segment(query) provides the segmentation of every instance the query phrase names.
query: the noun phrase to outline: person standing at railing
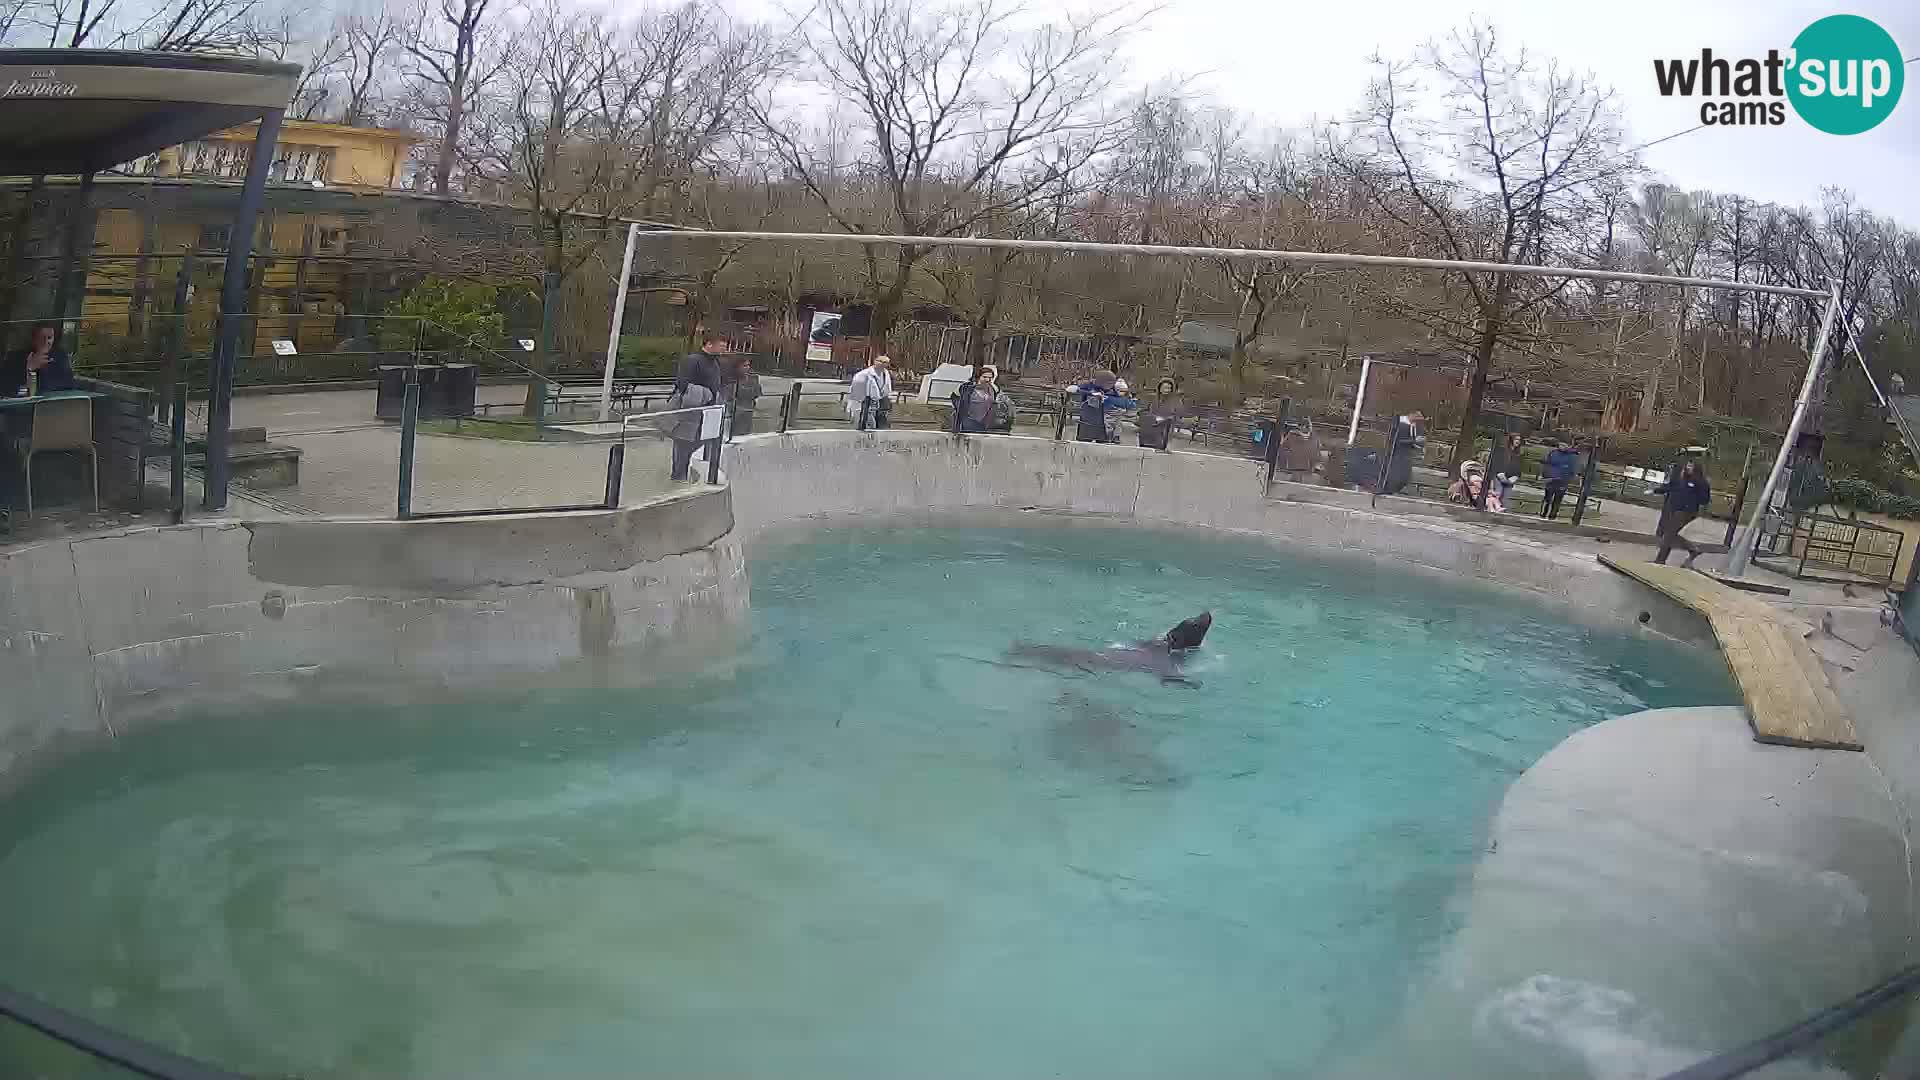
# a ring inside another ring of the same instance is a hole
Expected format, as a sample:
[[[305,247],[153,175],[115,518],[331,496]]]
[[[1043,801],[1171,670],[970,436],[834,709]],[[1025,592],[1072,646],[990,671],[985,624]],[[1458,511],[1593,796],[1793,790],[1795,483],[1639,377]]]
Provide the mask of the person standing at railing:
[[[959,386],[952,397],[955,433],[989,433],[1010,431],[1013,421],[1013,402],[997,383],[997,369],[992,365],[981,365],[974,379]]]
[[[752,369],[751,358],[742,355],[737,362],[731,384],[731,398],[733,410],[731,432],[734,437],[753,433],[757,400],[763,391],[759,378]]]
[[[891,360],[885,355],[874,355],[868,366],[853,376],[847,397],[847,409],[849,417],[860,430],[889,428],[893,386],[890,370]]]
[[[1172,377],[1162,377],[1157,383],[1156,398],[1138,427],[1138,443],[1141,447],[1162,450],[1168,450],[1173,427],[1185,408],[1177,395],[1177,384]]]
[[[699,408],[713,405],[718,401],[722,387],[722,374],[718,356],[728,348],[726,338],[714,332],[704,334],[701,350],[685,354],[677,368],[674,390],[666,403],[667,410]],[[691,461],[700,444],[701,414],[687,411],[676,417],[668,431],[672,442],[671,479],[675,482],[688,482]]]
[[[1556,518],[1569,486],[1580,465],[1579,454],[1566,439],[1561,439],[1547,456],[1543,465],[1545,495],[1543,501],[1541,517],[1551,520]]]

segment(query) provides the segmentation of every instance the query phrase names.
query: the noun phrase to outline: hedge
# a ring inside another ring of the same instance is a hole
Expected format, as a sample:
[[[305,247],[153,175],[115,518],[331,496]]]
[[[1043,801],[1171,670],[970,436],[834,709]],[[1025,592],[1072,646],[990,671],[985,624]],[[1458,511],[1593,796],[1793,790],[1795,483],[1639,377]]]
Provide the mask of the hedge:
[[[1829,494],[1834,504],[1877,513],[1900,519],[1920,519],[1920,498],[1900,495],[1879,488],[1864,480],[1853,477],[1841,477],[1832,481]]]

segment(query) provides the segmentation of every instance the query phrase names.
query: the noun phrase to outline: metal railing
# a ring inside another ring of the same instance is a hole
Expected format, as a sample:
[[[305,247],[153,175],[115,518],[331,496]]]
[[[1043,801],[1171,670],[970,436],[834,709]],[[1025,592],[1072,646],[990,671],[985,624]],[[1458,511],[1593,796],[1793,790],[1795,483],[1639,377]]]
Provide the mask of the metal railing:
[[[150,1080],[246,1080],[240,1075],[168,1051],[17,991],[0,987],[0,1015],[91,1057]]]

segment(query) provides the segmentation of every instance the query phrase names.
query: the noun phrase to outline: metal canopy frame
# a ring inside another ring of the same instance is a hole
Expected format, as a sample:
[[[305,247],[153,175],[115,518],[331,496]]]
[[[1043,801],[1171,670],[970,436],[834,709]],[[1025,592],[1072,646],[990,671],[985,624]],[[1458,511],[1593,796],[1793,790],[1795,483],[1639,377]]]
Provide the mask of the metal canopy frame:
[[[47,175],[80,175],[81,181],[66,234],[52,319],[64,326],[78,316],[87,255],[78,249],[83,222],[89,220],[95,173],[168,147],[251,122],[258,122],[241,196],[234,213],[225,263],[209,399],[204,507],[222,510],[228,501],[231,399],[256,222],[283,115],[301,68],[292,64],[180,53],[75,49],[0,49],[0,172],[34,177],[37,190]],[[9,275],[20,280],[22,252],[17,251]]]
[[[1760,521],[1785,469],[1791,447],[1803,427],[1838,312],[1840,292],[1838,280],[1823,290],[1715,279],[1585,268],[1329,252],[972,237],[845,233],[802,233],[743,230],[643,230],[632,224],[616,296],[625,299],[635,238],[692,237],[721,240],[758,240],[794,243],[995,249],[1043,252],[1172,257],[1230,258],[1368,268],[1404,268],[1468,274],[1484,273],[1684,286],[1828,301],[1781,451],[1747,523],[1732,547],[1727,570],[1733,577],[1743,575],[1751,559]],[[610,380],[615,348],[610,346],[606,377]],[[617,321],[611,335],[617,345],[619,326]]]

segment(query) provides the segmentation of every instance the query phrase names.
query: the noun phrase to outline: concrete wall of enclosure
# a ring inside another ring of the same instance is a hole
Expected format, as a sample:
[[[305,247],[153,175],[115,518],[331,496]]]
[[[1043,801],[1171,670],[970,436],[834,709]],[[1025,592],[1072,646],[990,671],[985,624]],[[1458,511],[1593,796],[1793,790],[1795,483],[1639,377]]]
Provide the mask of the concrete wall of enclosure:
[[[0,553],[0,681],[10,689],[0,702],[0,787],[52,753],[100,740],[134,724],[186,708],[348,695],[382,698],[480,691],[523,680],[646,681],[667,645],[690,648],[738,624],[746,609],[746,576],[725,490],[709,489],[613,512],[404,522],[301,519],[244,524],[210,523],[63,539]]]
[[[1663,635],[1678,647],[1712,647],[1700,617],[1546,539],[1509,538],[1394,500],[1379,514],[1358,494],[1282,482],[1268,498],[1254,461],[1025,438],[834,430],[745,437],[728,448],[728,487],[680,493],[623,511],[404,522],[313,519],[192,525],[59,540],[0,555],[0,788],[65,751],[181,709],[349,694],[392,700],[493,690],[504,684],[644,681],[674,664],[673,648],[705,649],[743,624],[748,608],[745,549],[836,521],[1070,514],[1137,528],[1227,530],[1389,571],[1431,571],[1521,592],[1580,626]],[[1495,819],[1438,976],[1412,994],[1397,1038],[1416,1046],[1464,1046],[1444,1034],[1494,1022],[1546,1033],[1577,1058],[1582,1039],[1615,1038],[1622,1014],[1661,1016],[1672,1030],[1646,1031],[1651,1076],[1719,1047],[1689,1045],[1686,1032],[1729,1028],[1709,1011],[1740,1000],[1741,1027],[1764,1032],[1849,996],[1914,958],[1915,907],[1909,830],[1920,780],[1920,660],[1894,632],[1872,624],[1846,632],[1869,649],[1831,672],[1869,749],[1865,755],[1756,745],[1740,708],[1663,709],[1610,720],[1568,739],[1515,781]],[[1893,1010],[1836,1043],[1834,1056],[1863,1075],[1898,1047],[1906,1013]],[[1434,1075],[1474,1075],[1478,1063],[1434,1060]],[[1350,1075],[1379,1075],[1359,1060]]]

